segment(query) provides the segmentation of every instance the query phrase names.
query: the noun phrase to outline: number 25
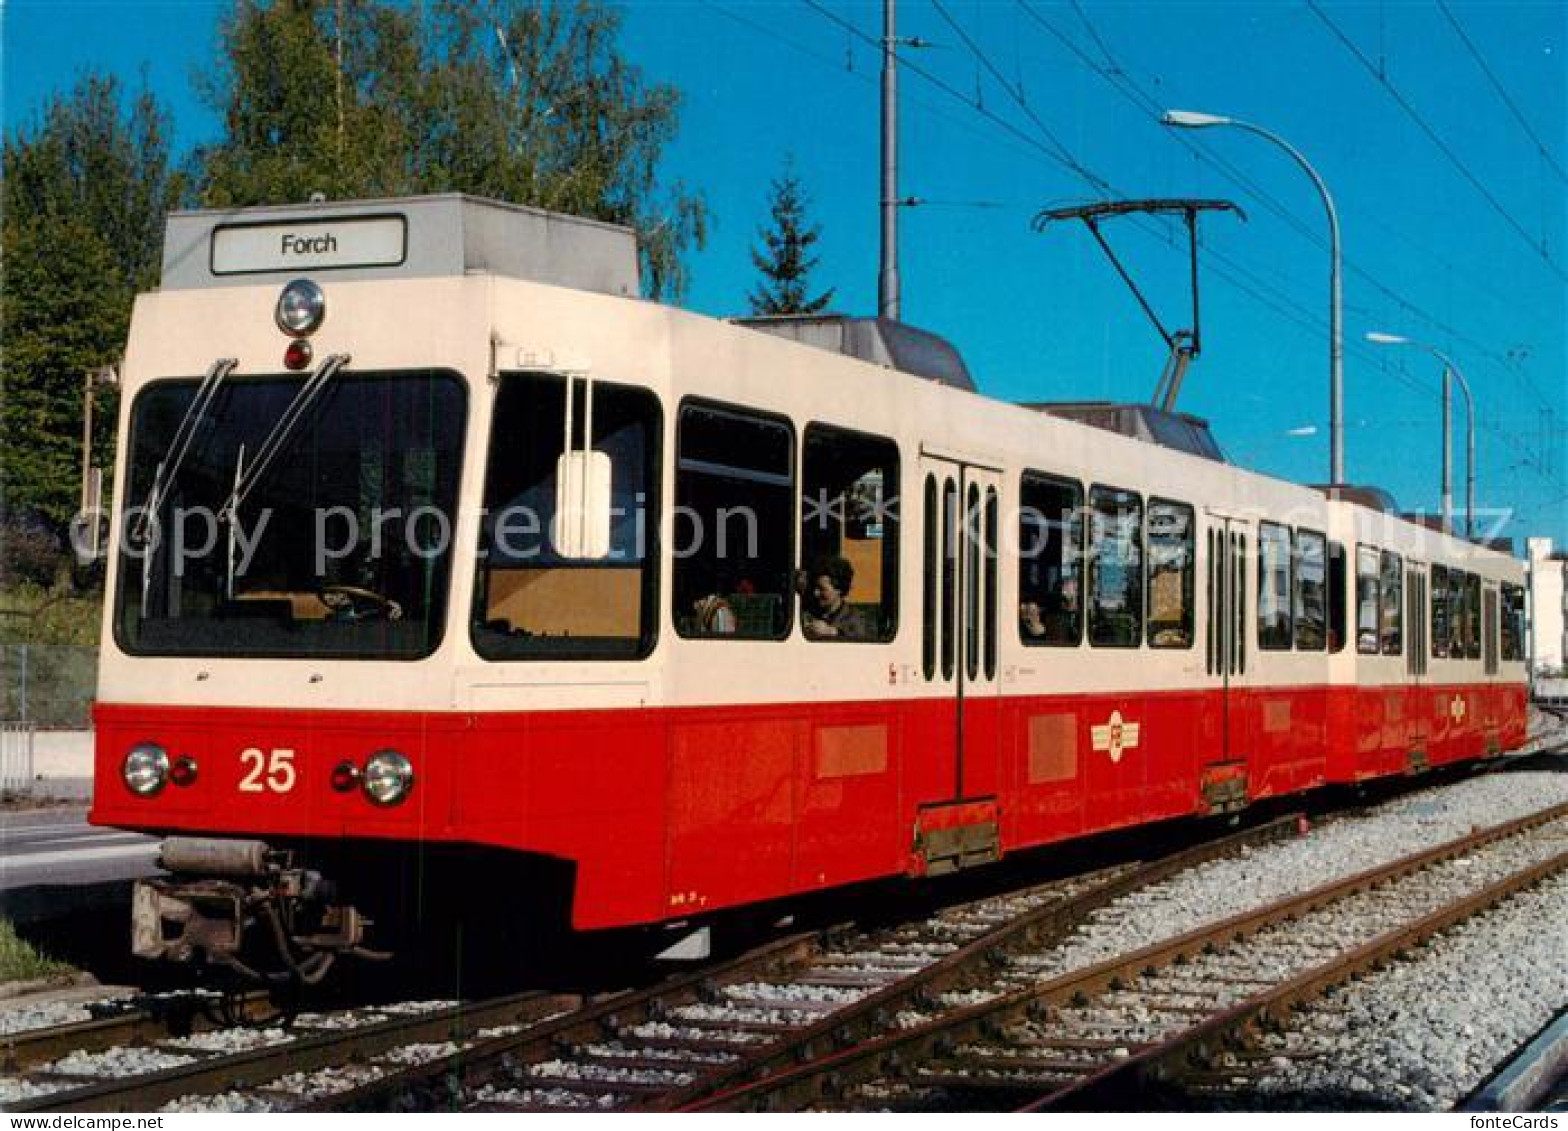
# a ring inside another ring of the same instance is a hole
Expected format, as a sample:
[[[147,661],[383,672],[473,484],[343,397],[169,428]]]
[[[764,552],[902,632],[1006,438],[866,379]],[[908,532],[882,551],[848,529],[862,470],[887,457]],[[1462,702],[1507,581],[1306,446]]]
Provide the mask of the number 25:
[[[295,752],[290,749],[273,749],[269,755],[257,748],[249,748],[241,752],[241,761],[248,769],[239,786],[240,792],[262,792],[266,790],[276,793],[286,793],[294,787],[297,776],[293,760]]]

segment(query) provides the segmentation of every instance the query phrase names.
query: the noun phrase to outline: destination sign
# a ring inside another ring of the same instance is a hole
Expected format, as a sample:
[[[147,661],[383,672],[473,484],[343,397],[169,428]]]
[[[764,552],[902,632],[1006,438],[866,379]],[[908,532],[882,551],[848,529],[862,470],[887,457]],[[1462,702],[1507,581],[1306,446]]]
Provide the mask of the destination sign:
[[[400,265],[406,257],[406,222],[403,216],[381,216],[224,226],[213,231],[210,267],[214,275]]]

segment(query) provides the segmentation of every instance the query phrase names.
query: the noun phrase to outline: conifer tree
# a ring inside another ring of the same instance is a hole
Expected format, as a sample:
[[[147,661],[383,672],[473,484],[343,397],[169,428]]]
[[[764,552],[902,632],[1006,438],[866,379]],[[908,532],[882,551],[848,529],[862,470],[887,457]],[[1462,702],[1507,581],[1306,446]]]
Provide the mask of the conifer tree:
[[[820,238],[820,224],[810,224],[807,219],[808,197],[790,161],[781,175],[772,182],[769,197],[771,227],[759,230],[762,246],[752,248],[751,259],[764,278],[750,295],[751,313],[762,316],[812,314],[822,311],[832,299],[834,287],[811,298],[809,276],[819,260],[810,251]]]

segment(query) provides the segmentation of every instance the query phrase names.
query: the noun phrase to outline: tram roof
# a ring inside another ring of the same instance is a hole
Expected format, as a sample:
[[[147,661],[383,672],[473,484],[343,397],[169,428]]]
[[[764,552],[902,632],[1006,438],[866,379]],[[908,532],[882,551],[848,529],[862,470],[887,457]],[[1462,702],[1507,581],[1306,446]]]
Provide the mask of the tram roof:
[[[313,276],[355,280],[455,276],[486,273],[625,297],[640,295],[636,238],[632,229],[459,193],[373,200],[330,201],[248,208],[182,211],[170,215],[165,233],[162,280],[164,290],[199,289],[286,281],[307,272]]]

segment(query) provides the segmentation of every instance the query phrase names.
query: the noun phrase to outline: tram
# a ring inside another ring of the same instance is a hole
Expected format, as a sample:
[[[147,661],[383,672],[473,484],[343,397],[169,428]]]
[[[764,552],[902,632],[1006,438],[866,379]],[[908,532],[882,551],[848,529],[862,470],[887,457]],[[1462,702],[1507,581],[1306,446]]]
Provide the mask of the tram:
[[[1236,810],[1270,797],[1498,755],[1524,741],[1523,568],[1512,556],[1402,518],[1373,492],[1296,486],[1225,462],[1200,421],[1139,406],[1009,404],[979,394],[951,344],[898,322],[833,317],[724,321],[641,299],[634,234],[613,226],[458,195],[173,215],[168,226],[161,288],[136,299],[125,362],[96,728],[94,823],[160,834],[166,875],[136,886],[132,940],[137,955],[317,980],[339,955],[387,951],[453,919],[586,931],[681,922],[869,880],[936,875],[1113,828]]]

